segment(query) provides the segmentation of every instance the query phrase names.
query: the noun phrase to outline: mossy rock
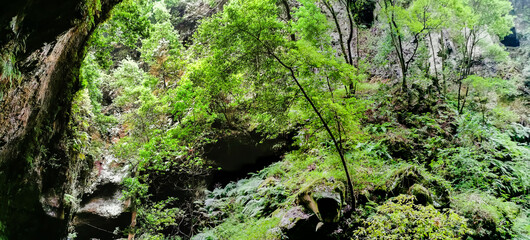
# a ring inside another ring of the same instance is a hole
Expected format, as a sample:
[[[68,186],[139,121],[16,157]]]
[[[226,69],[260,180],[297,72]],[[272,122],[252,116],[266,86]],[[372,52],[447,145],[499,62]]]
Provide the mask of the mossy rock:
[[[429,190],[430,191],[433,202],[432,203],[435,208],[446,208],[450,207],[450,191],[451,187],[450,187],[449,183],[441,179],[428,179],[424,184]]]
[[[409,189],[408,193],[411,195],[415,196],[415,204],[420,204],[425,206],[434,204],[433,203],[433,201],[431,192],[426,188],[420,184],[415,184]]]
[[[413,144],[405,134],[405,136],[393,134],[388,134],[384,140],[384,144],[388,147],[388,151],[391,156],[395,159],[402,159],[406,160],[413,159],[415,155],[414,151],[414,147]]]
[[[393,197],[402,194],[411,194],[419,198],[418,203],[425,204],[431,204],[437,208],[447,208],[450,204],[450,185],[442,179],[436,178],[427,173],[417,166],[411,165],[399,169],[394,172],[385,185],[387,193],[387,197]]]
[[[311,183],[299,191],[297,195],[297,202],[315,214],[321,222],[328,223],[335,223],[339,221],[344,200],[344,183],[332,180],[320,179]]]
[[[414,184],[423,182],[425,179],[420,170],[419,167],[411,165],[400,169],[393,173],[389,180],[386,182],[386,186],[388,193],[392,196],[396,196],[400,194],[406,194],[408,191]]]
[[[286,231],[288,231],[294,228],[300,221],[304,221],[312,217],[308,214],[304,213],[302,207],[298,206],[292,208],[285,212],[278,214],[282,216],[279,227],[285,230]],[[281,210],[284,211],[286,210]]]
[[[322,226],[321,220],[314,214],[307,214],[301,206],[297,206],[292,208],[287,211],[283,210],[277,215],[281,216],[281,220],[279,224],[279,228],[288,239],[329,239],[328,235],[332,229],[333,224],[324,224],[324,228],[316,230],[318,225]]]
[[[356,198],[356,204],[363,205],[367,203],[371,200],[372,196],[372,195],[368,190],[364,189],[357,193]]]

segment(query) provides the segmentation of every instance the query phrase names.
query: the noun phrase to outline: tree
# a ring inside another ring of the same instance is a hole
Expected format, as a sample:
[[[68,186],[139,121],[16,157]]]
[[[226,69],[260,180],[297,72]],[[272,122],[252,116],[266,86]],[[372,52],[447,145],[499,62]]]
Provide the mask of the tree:
[[[457,81],[458,85],[457,108],[461,114],[465,105],[463,101],[468,95],[468,89],[462,98],[461,89],[462,91],[462,80],[471,74],[474,60],[476,56],[476,50],[479,43],[487,34],[501,38],[507,36],[510,32],[513,25],[513,17],[509,14],[512,9],[511,3],[507,0],[469,0],[464,2],[470,7],[465,9],[460,17],[460,24],[464,27],[462,31],[457,33],[456,41],[459,47],[461,55],[459,74]]]
[[[100,26],[92,35],[89,41],[90,41],[91,50],[95,51],[95,56],[99,65],[104,69],[108,69],[113,65],[111,53],[117,46],[124,46],[132,50],[136,49],[140,39],[148,37],[149,35],[150,22],[148,18],[148,12],[151,7],[150,3],[145,0],[136,1],[126,0],[114,8],[111,13],[112,16],[110,20]]]
[[[500,79],[496,78],[485,78],[475,75],[471,75],[462,81],[466,88],[466,92],[470,92],[473,100],[478,104],[482,117],[482,122],[484,126],[486,123],[486,119],[487,105],[490,101],[488,100],[491,98],[490,94],[494,93],[495,89],[499,90],[504,87],[502,84]],[[468,98],[467,97],[463,99],[463,105],[465,104]]]
[[[279,11],[275,0],[254,0],[246,1],[238,0],[232,2],[224,8],[223,12],[204,22],[199,29],[197,49],[199,55],[206,60],[208,64],[201,64],[202,68],[198,75],[194,75],[194,81],[201,86],[208,87],[214,96],[221,97],[228,102],[232,99],[239,99],[238,89],[248,86],[255,89],[256,93],[253,97],[254,101],[260,101],[263,96],[275,91],[276,95],[292,96],[301,93],[306,103],[327,133],[341,159],[353,201],[353,188],[339,135],[341,122],[335,130],[327,123],[331,120],[340,121],[336,114],[326,112],[315,99],[321,99],[326,96],[322,90],[323,79],[330,79],[334,83],[341,83],[342,78],[355,79],[348,72],[334,73],[342,69],[341,64],[331,55],[325,55],[332,50],[322,45],[322,41],[327,41],[323,32],[327,30],[325,19],[312,1],[301,1],[302,5],[295,14],[296,20],[292,27],[278,19]],[[293,41],[290,34],[293,30],[300,40]],[[292,101],[292,98],[278,98],[279,101]],[[286,107],[290,104],[279,104]],[[226,94],[234,95],[229,98]]]
[[[404,1],[396,0],[383,0],[382,9],[383,16],[385,17],[392,45],[393,46],[398,59],[401,72],[402,81],[401,86],[402,91],[408,92],[407,81],[407,77],[411,63],[415,60],[420,43],[424,36],[428,27],[427,10],[423,7],[425,2],[419,2],[421,3],[413,6],[413,8],[407,8]],[[412,48],[412,53],[406,53],[409,41]]]
[[[435,69],[436,81],[439,81],[439,74],[443,83],[443,94],[447,95],[447,72],[449,71],[447,61],[449,54],[449,50],[446,46],[445,36],[444,32],[449,31],[460,31],[464,27],[461,23],[461,18],[467,14],[469,7],[461,0],[450,0],[446,1],[435,1],[433,2],[435,10],[441,23],[436,27],[432,29],[429,29],[429,39],[432,52],[431,52]],[[435,49],[434,47],[432,34],[438,32],[440,36],[439,41],[439,49]],[[438,72],[436,61],[436,56],[440,57],[441,63],[440,74]]]
[[[149,37],[141,40],[142,45],[140,51],[142,59],[151,66],[150,73],[153,75],[161,79],[164,88],[166,88],[169,81],[177,78],[180,73],[181,65],[181,57],[182,46],[180,42],[178,33],[171,22],[171,16],[163,1],[154,3],[152,18],[154,19],[149,32]]]
[[[461,1],[457,0],[444,1],[426,0],[418,0],[413,2],[409,8],[411,15],[413,27],[411,28],[420,29],[425,31],[424,38],[428,38],[428,45],[430,45],[430,49],[435,76],[432,78],[434,87],[439,94],[442,90],[439,81],[438,68],[437,70],[436,57],[437,53],[442,50],[436,50],[433,41],[433,33],[440,32],[445,28],[452,28],[454,27],[448,19],[451,19],[453,15],[457,14],[455,9],[460,9]],[[445,59],[442,59],[442,76],[445,64]],[[441,48],[445,47],[443,42],[440,46]],[[443,34],[440,38],[443,39]]]
[[[360,37],[359,33],[362,27],[361,22],[359,18],[359,14],[363,9],[368,1],[366,0],[340,0],[336,1],[328,0],[321,0],[322,3],[331,15],[335,24],[335,27],[339,36],[339,45],[341,49],[341,52],[344,58],[345,62],[359,69],[360,67]],[[343,33],[343,27],[342,27],[338,17],[338,12],[336,12],[333,6],[334,2],[337,2],[342,5],[345,9],[346,15],[348,20],[347,35],[347,41],[344,40],[346,37]],[[352,43],[354,32],[353,32],[355,28],[356,39],[356,43],[355,45],[356,49],[355,62],[354,60],[352,50]],[[355,92],[355,87],[354,82],[350,82],[348,85],[348,93],[351,94]]]

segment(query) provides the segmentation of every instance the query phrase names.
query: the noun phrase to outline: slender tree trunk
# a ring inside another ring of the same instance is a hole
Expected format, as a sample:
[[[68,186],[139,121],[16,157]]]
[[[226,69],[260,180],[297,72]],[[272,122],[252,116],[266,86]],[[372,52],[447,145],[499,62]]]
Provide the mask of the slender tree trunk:
[[[402,89],[403,91],[407,91],[407,72],[406,67],[401,64],[402,65],[401,70],[402,68]]]
[[[467,78],[471,73],[471,69],[473,64],[474,50],[476,46],[477,41],[476,40],[476,33],[474,30],[470,30],[470,32],[468,36],[467,34],[465,57],[465,63],[461,79],[460,78],[459,89],[459,95],[457,108],[459,112],[459,114],[462,114],[465,106],[466,101],[469,91],[469,86],[466,87],[466,92],[464,98],[462,99],[462,103],[460,107],[460,95],[462,84],[463,79]]]
[[[136,225],[137,211],[136,207],[134,203],[134,199],[131,199],[132,210],[131,221],[129,233],[128,238],[128,240],[134,240],[135,238],[135,231]]]
[[[339,138],[339,146],[342,151],[344,151],[344,149],[342,145],[342,126],[340,120],[339,122],[339,117],[336,111],[334,110],[333,109],[334,117],[336,122],[337,128],[338,133],[337,134]],[[328,88],[333,103],[335,104],[335,100],[332,87],[331,86],[329,79],[329,77],[326,77]],[[344,152],[341,153],[344,154]]]
[[[341,28],[339,23],[337,17],[336,13],[331,5],[328,1],[329,0],[323,0],[323,2],[326,7],[331,14],[334,20],[339,36],[339,41],[342,53],[346,62],[346,63],[351,64],[349,61],[344,44],[343,36]]]
[[[461,93],[462,79],[459,79],[458,84],[458,88],[457,101],[458,99],[457,104],[457,109],[460,114],[460,109]]]
[[[273,53],[271,49],[267,47],[269,54],[273,57],[285,68],[290,72],[291,77],[298,87],[306,100],[311,106],[313,110],[317,115],[320,121],[326,130],[332,141],[340,157],[345,173],[347,177],[347,182],[349,190],[351,195],[352,207],[355,208],[355,199],[354,195],[353,186],[347,165],[341,145],[337,140],[320,112],[314,103],[312,99],[307,93],[303,87],[298,80],[294,71],[293,68],[285,64],[277,55]]]
[[[447,58],[447,54],[445,46],[445,42],[443,32],[443,30],[441,30],[440,33],[441,36],[440,41],[441,50],[442,54],[441,59],[441,72],[443,83],[444,92],[444,96],[447,96],[447,85],[445,73],[445,62]]]
[[[402,49],[401,39],[395,36],[394,33],[391,33],[391,37],[392,39],[393,45],[396,51],[396,54],[398,58],[402,75],[402,89],[403,91],[407,91],[407,69],[403,54]],[[391,28],[391,31],[393,31],[393,28]],[[391,23],[388,24],[392,25]]]
[[[461,109],[459,110],[459,114],[462,114],[463,112],[463,110],[465,106],[469,91],[469,86],[466,87],[466,92],[463,99]]]
[[[360,30],[358,25],[356,25],[356,62],[355,66],[358,70],[359,67],[360,55],[359,36],[359,30]]]
[[[472,33],[472,39],[471,48],[470,50],[466,72],[466,77],[470,75],[471,75],[471,69],[473,65],[474,51],[475,48],[477,43],[476,37],[476,33],[474,30]]]
[[[467,30],[463,30],[466,32],[464,33],[465,39],[465,45],[463,54],[463,58],[461,66],[460,73],[458,89],[457,109],[460,115],[462,107],[461,106],[461,100],[462,102],[461,95],[462,82],[465,77],[466,77],[467,67],[469,64],[469,57],[468,53],[470,52],[469,47],[469,41],[471,37],[471,31],[468,36]]]
[[[402,91],[404,92],[408,92],[407,85],[407,65],[404,58],[403,46],[402,45],[402,40],[398,29],[397,24],[394,19],[394,13],[393,13],[389,16],[388,22],[392,43],[394,47],[399,61],[402,74]],[[385,0],[385,6],[387,9],[388,5],[388,0]]]
[[[352,12],[351,14],[352,8],[351,1],[347,0],[346,3],[346,7],[348,19],[349,27],[349,35],[347,43],[348,52],[348,56],[350,65],[354,64],[353,63],[353,60],[351,48],[353,36],[353,25],[354,27]]]
[[[434,65],[435,77],[433,83],[437,89],[438,93],[440,94],[441,92],[439,82],[437,66],[436,61],[436,56],[435,49],[433,44],[432,37],[431,33],[429,31],[428,35],[432,51],[433,65]]]

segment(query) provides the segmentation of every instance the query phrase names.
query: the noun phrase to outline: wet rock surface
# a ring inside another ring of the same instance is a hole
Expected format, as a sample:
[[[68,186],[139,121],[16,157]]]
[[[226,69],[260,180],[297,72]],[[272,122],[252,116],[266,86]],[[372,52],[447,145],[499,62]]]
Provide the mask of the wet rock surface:
[[[2,89],[2,99],[0,103],[0,184],[0,221],[6,225],[5,234],[10,239],[59,239],[66,234],[66,225],[71,215],[72,203],[64,200],[78,195],[80,191],[71,191],[74,186],[83,186],[89,161],[73,161],[63,140],[68,125],[70,108],[74,92],[80,88],[77,73],[84,55],[84,47],[89,36],[95,26],[85,21],[89,13],[84,10],[86,1],[14,1],[4,4],[0,10],[0,54],[11,54],[16,61],[15,66],[20,70],[21,78],[17,83]],[[95,24],[103,21],[112,7],[119,1],[115,0],[101,0],[101,10],[94,18]],[[5,86],[2,78],[2,87]]]
[[[95,160],[82,198],[78,206],[70,223],[70,232],[74,232],[79,239],[90,239],[94,238],[105,239],[114,239],[122,236],[122,230],[126,229],[131,223],[131,214],[128,210],[130,204],[130,200],[124,199],[122,194],[123,188],[121,184],[124,179],[129,176],[129,170],[130,166],[124,161],[117,158],[106,149],[100,157],[101,158]],[[112,133],[110,137],[116,137]]]

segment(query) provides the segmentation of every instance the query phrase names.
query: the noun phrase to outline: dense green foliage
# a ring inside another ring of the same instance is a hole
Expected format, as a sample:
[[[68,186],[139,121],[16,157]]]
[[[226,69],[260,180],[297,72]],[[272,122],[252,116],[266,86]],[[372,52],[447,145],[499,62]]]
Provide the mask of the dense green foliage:
[[[528,96],[519,90],[530,75],[523,71],[510,69],[510,65],[524,66],[525,59],[512,58],[497,41],[508,34],[513,23],[510,3],[505,0],[398,1],[380,0],[376,11],[378,18],[368,31],[359,24],[364,4],[359,1],[298,0],[295,5],[275,0],[230,0],[219,11],[202,20],[189,46],[184,46],[178,32],[179,16],[174,15],[187,3],[176,1],[124,1],[113,10],[112,17],[92,35],[89,52],[79,73],[84,87],[73,109],[76,116],[83,111],[74,131],[84,153],[93,156],[109,152],[129,167],[130,174],[123,182],[123,200],[131,200],[130,211],[138,214],[127,234],[143,239],[191,238],[196,239],[279,239],[295,236],[292,225],[303,224],[300,216],[314,216],[317,232],[336,239],[498,239],[525,238],[529,237],[530,139]],[[244,179],[205,192],[205,177],[217,171],[215,159],[208,158],[205,149],[220,138],[244,133],[257,133],[265,139],[274,139],[283,134],[294,134],[294,148],[283,154],[282,160]],[[337,202],[339,222],[330,222],[323,202],[331,199]],[[349,19],[349,34],[341,32],[340,16]],[[336,4],[347,6],[340,15]],[[493,71],[480,61],[497,66]],[[355,23],[357,41],[352,41]],[[94,130],[85,125],[93,122]],[[209,1],[211,7],[219,1]]]
[[[445,214],[440,213],[431,205],[426,207],[413,204],[414,196],[409,196],[401,195],[376,208],[377,214],[369,219],[366,223],[369,227],[357,229],[358,238],[368,237],[370,239],[421,239],[425,238],[430,239],[460,239],[468,230],[464,218],[455,213],[450,210]]]

